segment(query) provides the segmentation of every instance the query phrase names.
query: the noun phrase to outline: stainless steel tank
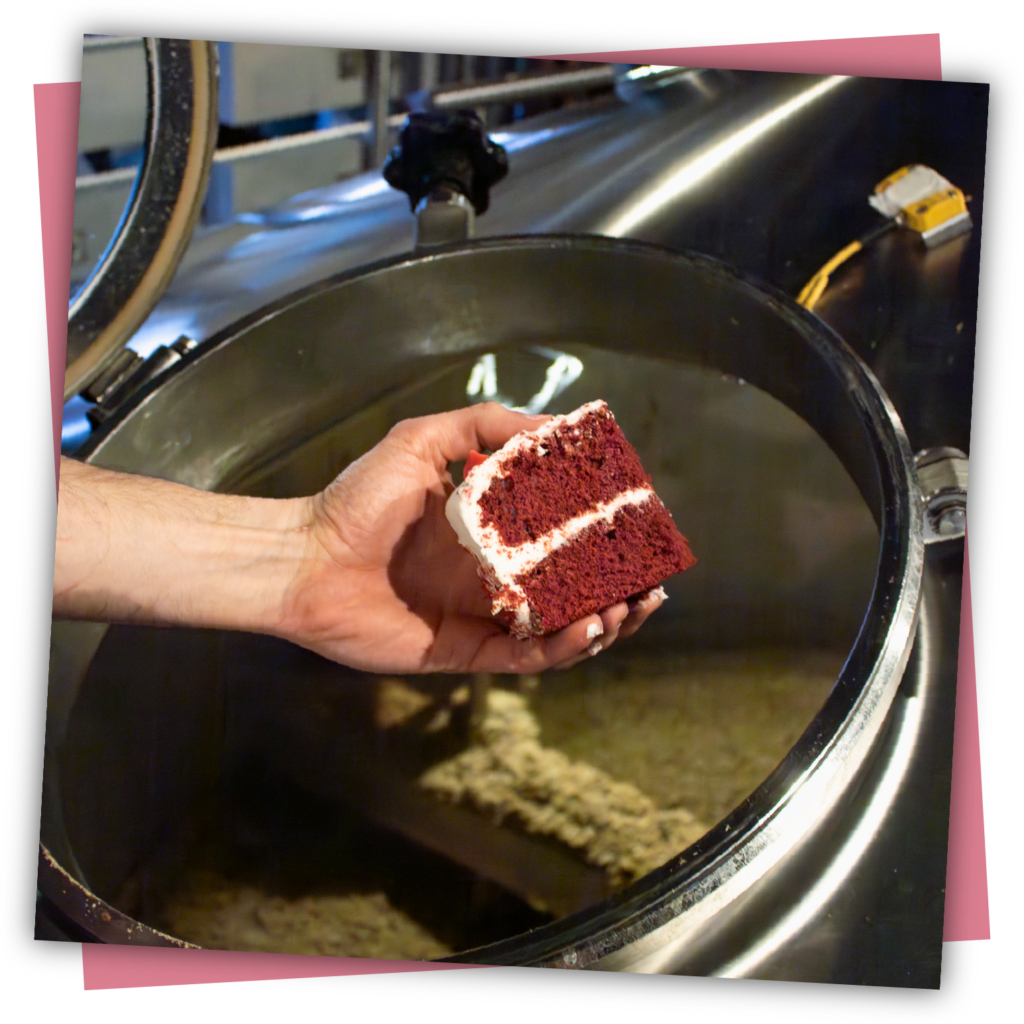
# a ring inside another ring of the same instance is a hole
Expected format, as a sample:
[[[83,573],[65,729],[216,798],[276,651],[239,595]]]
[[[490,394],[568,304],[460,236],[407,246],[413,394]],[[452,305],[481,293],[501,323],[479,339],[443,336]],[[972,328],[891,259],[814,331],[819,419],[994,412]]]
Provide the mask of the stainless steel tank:
[[[136,341],[140,348],[187,332],[202,343],[118,408],[84,450],[96,464],[163,476],[206,488],[284,495],[319,487],[402,416],[461,403],[478,360],[491,354],[509,398],[527,401],[554,355],[570,355],[585,369],[549,409],[605,396],[620,415],[682,525],[694,521],[720,574],[674,585],[667,613],[635,637],[635,653],[703,643],[726,645],[778,636],[844,650],[845,664],[820,711],[770,776],[696,845],[617,896],[525,935],[459,955],[469,961],[833,980],[879,980],[886,964],[857,931],[866,886],[892,858],[891,817],[915,792],[914,772],[942,762],[950,716],[935,693],[949,682],[949,624],[957,615],[934,554],[926,572],[921,505],[912,454],[897,413],[862,362],[818,320],[775,291],[704,257],[610,239],[549,235],[497,238],[384,261],[325,279],[323,275],[410,247],[413,226],[404,197],[386,195],[372,178],[312,196],[194,242],[179,277]],[[765,89],[741,76],[701,73],[634,106],[608,102],[524,128],[506,191],[499,186],[480,233],[528,223],[531,229],[589,231],[675,242],[690,235],[775,279],[804,275],[835,247],[834,232],[859,214],[834,208],[845,183],[809,189],[838,162],[843,141],[870,132],[901,87],[894,83],[778,76]],[[121,636],[106,627],[55,623],[43,841],[66,872],[43,858],[44,895],[107,940],[167,941],[111,906],[89,903],[82,885],[113,902],[128,876],[194,807],[221,771],[213,738],[223,718],[223,685],[201,696],[196,675],[224,679],[215,641]],[[330,762],[330,738],[302,717],[265,735],[308,753],[288,769],[307,782]],[[910,983],[937,983],[935,929],[910,944]],[[794,553],[819,552],[795,575],[763,541],[785,533],[788,507]],[[169,708],[167,690],[187,696],[191,714],[176,718],[162,755],[152,726]],[[112,696],[141,671],[152,676],[131,708],[114,709]],[[793,494],[812,497],[817,486],[827,500],[792,517]],[[134,777],[131,768],[148,752],[160,769]],[[721,461],[695,459],[687,431]],[[829,232],[808,224],[829,206]],[[856,968],[848,960],[858,941],[867,952]],[[844,510],[821,527],[823,507]],[[818,518],[817,540],[801,528]]]
[[[834,215],[837,203],[855,201],[864,221],[863,185],[849,181],[850,164],[865,162],[861,138],[878,143],[871,125],[880,108],[898,100],[900,84],[867,79],[692,70],[671,85],[637,95],[628,103],[613,96],[528,120],[493,135],[509,152],[510,175],[492,192],[490,208],[476,228],[480,236],[541,232],[594,233],[673,245],[717,256],[774,281],[788,259],[793,282],[802,282],[835,244],[828,232],[813,233],[813,223]],[[239,216],[232,224],[197,232],[168,291],[131,343],[144,354],[185,334],[199,341],[266,303],[343,270],[412,248],[413,224],[406,198],[386,185],[377,170],[300,196],[264,212]],[[874,156],[866,178],[888,163]]]

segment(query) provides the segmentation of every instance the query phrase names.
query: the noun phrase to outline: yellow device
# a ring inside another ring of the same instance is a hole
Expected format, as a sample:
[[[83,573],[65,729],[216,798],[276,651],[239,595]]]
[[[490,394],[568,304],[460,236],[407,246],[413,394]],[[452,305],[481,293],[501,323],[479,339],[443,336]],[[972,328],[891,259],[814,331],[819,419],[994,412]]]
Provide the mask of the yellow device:
[[[797,301],[807,309],[813,309],[828,285],[829,276],[836,268],[896,225],[918,232],[927,247],[932,248],[967,231],[973,226],[963,192],[934,170],[923,165],[908,165],[891,174],[876,186],[868,202],[888,220],[841,250],[817,271],[800,292]]]
[[[870,204],[882,214],[919,233],[927,246],[932,247],[966,232],[972,225],[963,192],[934,170],[923,165],[909,165],[895,172],[878,184],[869,200]]]

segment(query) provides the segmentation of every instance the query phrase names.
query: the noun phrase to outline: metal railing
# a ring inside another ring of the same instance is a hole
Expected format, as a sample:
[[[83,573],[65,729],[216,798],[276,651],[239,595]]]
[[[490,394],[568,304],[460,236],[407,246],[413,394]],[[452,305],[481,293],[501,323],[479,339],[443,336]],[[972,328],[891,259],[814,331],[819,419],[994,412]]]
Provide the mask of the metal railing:
[[[555,96],[568,96],[600,89],[612,89],[615,83],[615,71],[612,65],[604,64],[588,68],[548,74],[530,75],[471,85],[439,88],[428,95],[421,109],[455,109],[463,107],[472,108],[492,104],[508,104]]]
[[[473,108],[496,104],[512,104],[540,98],[576,95],[614,86],[615,74],[611,65],[597,65],[591,69],[527,76],[464,86],[445,86],[432,91],[413,94],[409,99],[409,106],[414,110]],[[387,153],[387,145],[377,145],[377,139],[387,141],[387,131],[378,131],[378,123],[386,120],[388,130],[402,126],[407,113],[388,114],[385,93],[374,83],[370,119],[222,148],[214,156],[214,164],[227,165],[349,138],[361,138],[373,145],[373,166],[380,166]],[[134,177],[135,168],[120,168],[77,177],[76,189],[126,183]],[[374,75],[376,79],[386,76],[389,72],[385,70]],[[107,40],[97,40],[94,45],[106,44]]]
[[[405,123],[406,112],[390,113],[393,97],[390,91],[394,55],[389,51],[374,51],[367,83],[367,118],[349,123],[221,148],[214,154],[214,168],[226,173],[230,169],[261,160],[308,150],[311,156],[318,151],[328,160],[330,151],[321,147],[336,147],[345,140],[359,141],[364,147],[364,168],[376,168],[382,165],[391,143],[392,131]],[[411,111],[435,109],[482,108],[523,103],[546,98],[575,96],[615,88],[615,68],[609,64],[552,73],[525,73],[492,81],[437,85],[436,61],[421,70],[420,83],[433,86],[408,95],[400,102]],[[135,168],[114,169],[76,178],[76,194],[98,195],[101,190],[124,191],[127,196],[136,172]],[[134,45],[138,39],[86,39],[86,48]],[[226,210],[214,216],[215,222],[229,214]]]

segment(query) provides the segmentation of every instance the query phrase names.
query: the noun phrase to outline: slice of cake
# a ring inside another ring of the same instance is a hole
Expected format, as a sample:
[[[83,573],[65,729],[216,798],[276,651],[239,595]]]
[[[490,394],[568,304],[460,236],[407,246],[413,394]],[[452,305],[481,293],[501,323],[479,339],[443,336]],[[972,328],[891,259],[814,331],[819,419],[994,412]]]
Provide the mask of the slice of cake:
[[[445,512],[461,543],[477,557],[482,578],[492,598],[492,610],[517,637],[542,636],[619,602],[642,594],[697,561],[666,508],[653,491],[650,478],[604,402],[596,400],[567,415],[552,418],[537,431],[519,433],[490,458],[474,455],[467,461],[465,479],[448,500]]]

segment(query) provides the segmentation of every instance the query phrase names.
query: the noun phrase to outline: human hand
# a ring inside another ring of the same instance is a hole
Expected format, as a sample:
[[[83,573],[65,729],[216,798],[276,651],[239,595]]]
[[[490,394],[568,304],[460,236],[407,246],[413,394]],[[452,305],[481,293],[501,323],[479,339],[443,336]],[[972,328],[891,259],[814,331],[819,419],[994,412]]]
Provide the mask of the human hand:
[[[631,608],[623,602],[577,622],[548,637],[523,641],[510,636],[491,615],[490,600],[476,572],[477,560],[459,544],[443,510],[453,485],[447,465],[465,459],[471,450],[498,449],[516,433],[536,428],[548,417],[526,416],[489,402],[448,413],[403,421],[308,504],[306,555],[284,598],[278,634],[334,660],[374,672],[487,672],[527,674],[571,666],[635,632],[663,599],[652,593]]]

